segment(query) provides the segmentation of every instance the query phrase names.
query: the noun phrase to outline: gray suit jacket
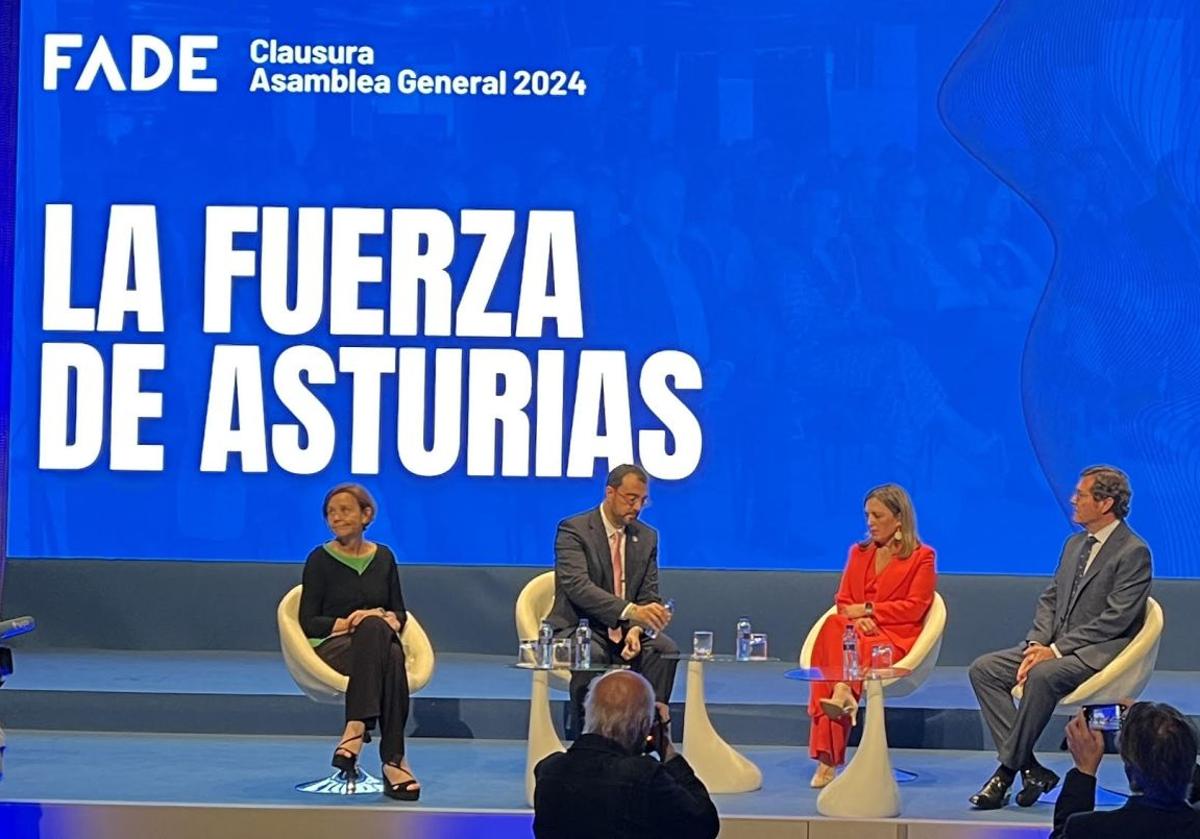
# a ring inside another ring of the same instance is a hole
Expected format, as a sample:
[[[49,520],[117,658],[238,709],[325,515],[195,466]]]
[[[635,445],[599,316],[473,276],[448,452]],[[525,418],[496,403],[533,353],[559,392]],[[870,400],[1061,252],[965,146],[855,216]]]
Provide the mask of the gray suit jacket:
[[[556,631],[577,625],[580,618],[587,618],[594,630],[621,626],[620,614],[630,602],[641,604],[659,602],[657,552],[658,535],[656,530],[641,522],[633,522],[626,530],[625,555],[626,599],[613,594],[613,579],[610,548],[599,509],[594,508],[559,522],[555,545],[555,600],[548,619]]]
[[[1073,602],[1069,601],[1078,556],[1087,538],[1087,532],[1076,533],[1066,540],[1053,580],[1040,596],[1033,626],[1025,640],[1046,645],[1053,643],[1063,656],[1075,654],[1087,665],[1098,670],[1110,662],[1129,642],[1142,626],[1151,582],[1151,554],[1148,546],[1123,520],[1103,545],[1080,583]]]

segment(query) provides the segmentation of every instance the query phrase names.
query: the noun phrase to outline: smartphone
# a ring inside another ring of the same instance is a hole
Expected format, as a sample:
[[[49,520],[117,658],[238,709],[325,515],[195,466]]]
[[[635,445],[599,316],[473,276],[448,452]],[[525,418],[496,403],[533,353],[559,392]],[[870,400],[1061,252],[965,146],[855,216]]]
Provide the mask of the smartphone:
[[[1084,706],[1083,712],[1089,727],[1093,730],[1105,732],[1116,732],[1120,730],[1126,710],[1122,704],[1113,704]]]

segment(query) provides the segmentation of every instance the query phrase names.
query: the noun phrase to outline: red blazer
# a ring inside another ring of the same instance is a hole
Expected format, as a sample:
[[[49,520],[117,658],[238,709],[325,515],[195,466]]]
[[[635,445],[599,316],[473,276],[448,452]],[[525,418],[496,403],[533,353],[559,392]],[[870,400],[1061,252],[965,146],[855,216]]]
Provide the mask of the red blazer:
[[[895,558],[877,578],[873,617],[880,631],[895,648],[897,659],[910,650],[921,632],[923,620],[933,601],[936,585],[935,552],[929,545],[919,545],[908,558]],[[876,548],[873,543],[865,549],[856,544],[851,547],[835,601],[838,608],[867,601],[865,590],[868,567],[875,562]],[[879,635],[865,636],[874,640]]]

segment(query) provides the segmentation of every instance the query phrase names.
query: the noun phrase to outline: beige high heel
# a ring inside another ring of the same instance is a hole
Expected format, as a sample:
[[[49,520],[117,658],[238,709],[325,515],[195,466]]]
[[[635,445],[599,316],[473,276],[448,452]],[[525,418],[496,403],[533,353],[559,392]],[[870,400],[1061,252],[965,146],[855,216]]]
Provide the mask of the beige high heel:
[[[819,763],[810,781],[810,787],[816,789],[822,789],[831,783],[836,778],[836,768],[832,766],[828,766],[822,763]]]
[[[839,720],[844,716],[849,715],[853,727],[857,722],[858,702],[845,684],[840,682],[835,689],[832,697],[819,699],[819,705],[826,716],[833,720]]]

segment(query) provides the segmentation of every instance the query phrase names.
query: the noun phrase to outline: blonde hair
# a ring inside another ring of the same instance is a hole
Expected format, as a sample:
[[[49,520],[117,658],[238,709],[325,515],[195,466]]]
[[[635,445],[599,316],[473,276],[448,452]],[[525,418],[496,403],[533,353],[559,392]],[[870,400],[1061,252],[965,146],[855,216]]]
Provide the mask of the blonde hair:
[[[897,484],[884,484],[869,490],[863,500],[863,506],[873,498],[884,505],[900,522],[900,548],[897,555],[903,558],[908,558],[921,543],[917,527],[915,510],[908,494],[905,489]],[[868,548],[872,543],[869,536],[858,545],[864,549]]]

